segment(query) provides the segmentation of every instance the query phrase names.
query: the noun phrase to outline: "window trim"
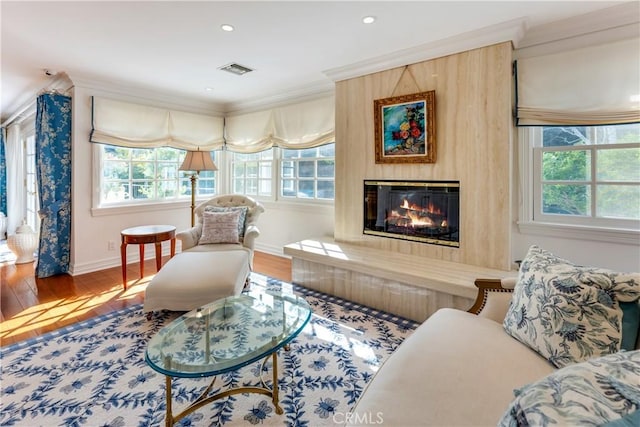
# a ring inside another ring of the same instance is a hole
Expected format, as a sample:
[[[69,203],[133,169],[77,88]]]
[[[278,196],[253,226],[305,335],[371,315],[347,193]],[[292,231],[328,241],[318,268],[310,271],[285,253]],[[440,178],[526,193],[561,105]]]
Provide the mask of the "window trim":
[[[562,238],[598,241],[604,242],[637,245],[640,240],[640,228],[631,228],[639,222],[632,220],[614,220],[610,221],[591,217],[576,222],[576,218],[559,218],[555,215],[541,214],[536,218],[535,211],[537,207],[535,201],[537,197],[541,197],[541,180],[536,180],[534,175],[541,166],[541,150],[534,146],[534,142],[541,139],[542,127],[519,127],[517,137],[519,176],[519,193],[520,199],[517,224],[520,233]],[[626,223],[631,226],[627,228],[622,225]],[[596,164],[592,164],[593,169]]]
[[[161,202],[157,201],[144,203],[140,203],[124,205],[116,205],[92,207],[91,212],[92,216],[96,217],[100,216],[119,215],[124,214],[139,213],[156,212],[159,210],[169,210],[173,209],[177,210],[191,207],[191,201],[190,200],[170,201]],[[207,198],[203,198],[199,201],[207,200]],[[196,205],[200,202],[196,199]]]

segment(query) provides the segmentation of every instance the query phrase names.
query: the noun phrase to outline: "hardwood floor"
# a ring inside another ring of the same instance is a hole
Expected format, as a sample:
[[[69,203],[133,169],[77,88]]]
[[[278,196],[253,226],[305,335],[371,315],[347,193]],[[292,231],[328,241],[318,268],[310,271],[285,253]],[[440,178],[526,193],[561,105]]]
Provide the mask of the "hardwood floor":
[[[155,274],[155,260],[147,260],[145,264],[145,277],[138,279],[139,267],[137,263],[128,264],[127,271],[128,284],[127,291],[123,290],[121,268],[117,267],[77,276],[59,275],[43,279],[36,279],[34,275],[34,263],[0,265],[0,346],[8,345],[49,332],[67,325],[129,306],[142,303],[146,286]],[[285,281],[291,281],[291,263],[289,259],[260,252],[254,252],[254,271]],[[163,263],[167,261],[168,257],[164,258]]]

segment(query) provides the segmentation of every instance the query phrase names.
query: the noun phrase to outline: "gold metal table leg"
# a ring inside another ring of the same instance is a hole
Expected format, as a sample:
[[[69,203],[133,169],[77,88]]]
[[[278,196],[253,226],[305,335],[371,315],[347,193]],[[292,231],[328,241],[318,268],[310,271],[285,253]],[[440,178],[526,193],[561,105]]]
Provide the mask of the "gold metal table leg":
[[[235,394],[254,393],[270,396],[274,405],[276,414],[280,415],[284,413],[283,409],[279,404],[278,367],[277,351],[275,351],[269,356],[265,357],[261,366],[261,371],[263,370],[266,363],[271,355],[273,363],[272,376],[273,384],[270,389],[261,377],[262,387],[239,387],[226,390],[211,396],[208,396],[216,381],[217,377],[214,377],[212,381],[196,400],[175,417],[172,412],[172,395],[171,391],[172,377],[166,375],[166,412],[165,427],[171,427],[177,422],[203,406],[212,402]]]
[[[276,414],[281,415],[285,411],[280,407],[279,402],[279,395],[278,376],[277,353],[277,351],[275,351],[272,356],[273,366],[273,374],[272,397],[272,401],[274,405]]]
[[[165,427],[172,427],[174,422],[172,412],[172,407],[171,384],[172,381],[170,376],[166,376],[166,410]]]

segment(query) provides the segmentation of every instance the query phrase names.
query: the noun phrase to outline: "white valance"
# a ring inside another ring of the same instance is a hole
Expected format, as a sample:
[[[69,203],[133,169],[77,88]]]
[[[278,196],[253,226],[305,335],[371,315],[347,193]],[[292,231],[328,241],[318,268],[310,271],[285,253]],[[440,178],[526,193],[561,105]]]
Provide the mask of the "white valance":
[[[640,122],[640,39],[635,38],[560,53],[521,59],[517,61],[517,117],[519,126],[542,125],[598,125]]]
[[[231,151],[246,153],[263,151],[274,146],[297,149],[316,147],[334,141],[335,137],[335,100],[333,96],[265,110],[227,117],[225,126],[226,146]]]
[[[134,148],[151,148],[165,146],[187,150],[203,150],[208,151],[222,148],[224,141],[224,118],[159,108],[135,104],[98,97],[92,97],[92,129],[90,137],[91,142]]]
[[[273,115],[271,110],[266,110],[227,117],[225,120],[225,136],[227,148],[235,152],[246,153],[258,152],[273,147]]]

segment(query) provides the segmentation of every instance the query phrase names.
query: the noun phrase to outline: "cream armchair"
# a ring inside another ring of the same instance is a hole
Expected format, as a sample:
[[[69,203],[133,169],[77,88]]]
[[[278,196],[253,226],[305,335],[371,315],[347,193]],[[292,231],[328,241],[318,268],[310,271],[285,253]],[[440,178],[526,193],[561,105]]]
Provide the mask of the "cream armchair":
[[[263,206],[252,198],[240,195],[221,195],[201,203],[195,210],[198,219],[196,226],[175,235],[182,242],[182,251],[168,261],[158,272],[148,285],[145,292],[144,309],[149,319],[152,312],[163,309],[178,311],[189,311],[213,301],[233,295],[238,295],[247,284],[253,265],[254,240],[260,235],[256,223],[259,216],[264,210]],[[202,231],[204,212],[210,207],[226,208],[247,206],[246,218],[244,225],[244,234],[239,243],[221,243],[199,244]]]
[[[249,263],[251,268],[253,268],[253,256],[255,240],[260,234],[259,230],[256,224],[259,217],[264,211],[263,205],[259,202],[248,196],[232,194],[234,195],[222,195],[214,197],[198,205],[195,209],[196,221],[196,225],[190,229],[179,232],[176,237],[181,243],[183,252],[233,251],[234,250],[244,250],[249,252]],[[244,206],[248,207],[245,223],[244,236],[239,244],[212,244],[198,245],[202,233],[203,214],[208,207],[241,207]]]

